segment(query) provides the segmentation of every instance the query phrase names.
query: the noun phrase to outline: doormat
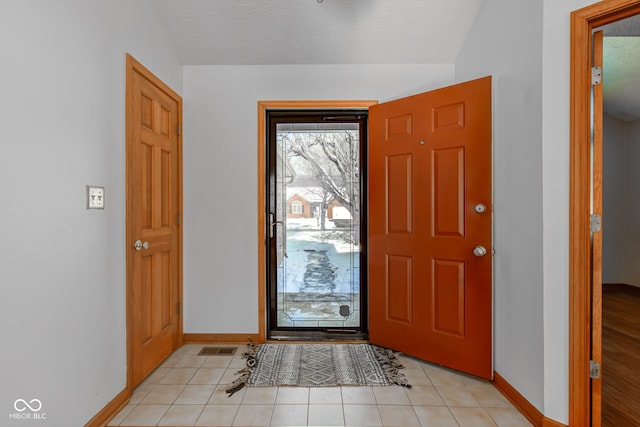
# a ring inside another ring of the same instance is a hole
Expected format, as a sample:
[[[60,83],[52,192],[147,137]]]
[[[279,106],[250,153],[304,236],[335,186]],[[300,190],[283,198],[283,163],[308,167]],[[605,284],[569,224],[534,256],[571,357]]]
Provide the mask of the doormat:
[[[379,386],[398,385],[411,388],[403,373],[399,370],[404,368],[397,358],[398,352],[368,344],[271,344],[255,345],[249,344],[248,349],[243,355],[247,360],[247,367],[239,372],[240,377],[227,387],[226,391],[230,396],[245,386],[252,387],[298,386],[305,387],[357,386]]]
[[[198,354],[198,356],[227,356],[234,355],[236,351],[237,347],[203,347]]]

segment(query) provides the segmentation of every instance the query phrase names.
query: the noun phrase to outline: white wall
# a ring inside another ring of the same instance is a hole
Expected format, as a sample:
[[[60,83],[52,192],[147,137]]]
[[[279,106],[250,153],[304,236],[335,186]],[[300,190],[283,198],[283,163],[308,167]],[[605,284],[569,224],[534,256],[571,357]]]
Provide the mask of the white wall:
[[[568,375],[569,269],[569,167],[570,85],[570,12],[596,2],[592,0],[544,0],[543,52],[542,63],[543,89],[542,95],[543,115],[542,141],[543,163],[543,236],[544,262],[544,415],[562,423],[568,423]]]
[[[541,411],[544,411],[543,318],[542,166],[542,81],[541,77],[542,39],[542,3],[523,0],[489,0],[482,9],[471,31],[456,63],[456,81],[460,82],[485,75],[493,75],[494,246],[496,253],[494,260],[494,346],[495,370]]]
[[[625,156],[627,175],[625,205],[625,246],[624,250],[625,268],[625,272],[624,283],[635,286],[640,286],[640,252],[638,248],[640,240],[640,187],[638,183],[640,179],[640,119],[633,122],[624,123],[626,156]]]
[[[184,327],[185,333],[256,333],[258,329],[257,216],[257,100],[310,100],[323,99],[344,100],[367,99],[389,100],[452,84],[454,76],[453,64],[440,65],[326,65],[304,66],[185,66],[184,71],[184,198],[185,210],[184,233]]]
[[[625,127],[624,123],[612,117],[605,114],[603,126],[603,205],[602,209],[603,225],[603,253],[602,257],[603,269],[603,283],[626,283],[625,270],[625,248],[626,234],[625,225],[628,188],[627,184],[626,149],[627,145]]]
[[[3,153],[0,157],[0,193],[2,197],[0,243],[0,322],[3,342],[0,369],[0,415],[3,425],[81,426],[126,386],[125,323],[125,52],[130,52],[180,93],[183,72],[160,17],[151,1],[43,0],[5,0],[0,3],[0,50],[2,54],[1,78],[3,99],[0,108]],[[15,399],[40,399],[47,422],[8,421]],[[106,210],[86,211],[85,185],[106,186]]]
[[[42,400],[49,425],[82,425],[125,386],[124,121],[124,52],[129,51],[179,93],[182,83],[181,67],[161,22],[150,1],[8,0],[0,3],[0,38],[4,103],[0,107],[4,154],[0,158],[0,193],[2,197],[0,244],[0,297],[6,303],[0,315],[4,342],[1,368],[0,406],[8,412],[17,398]],[[548,417],[564,423],[568,422],[569,49],[570,12],[594,2],[590,0],[544,0],[542,11],[538,2],[488,0],[456,65],[455,80],[459,81],[488,74],[494,74],[494,141],[496,221],[496,369]],[[256,102],[260,99],[393,99],[454,82],[453,65],[429,66],[386,66],[234,67],[185,67],[185,332],[257,332]],[[85,211],[85,184],[105,185],[108,194],[106,211]]]

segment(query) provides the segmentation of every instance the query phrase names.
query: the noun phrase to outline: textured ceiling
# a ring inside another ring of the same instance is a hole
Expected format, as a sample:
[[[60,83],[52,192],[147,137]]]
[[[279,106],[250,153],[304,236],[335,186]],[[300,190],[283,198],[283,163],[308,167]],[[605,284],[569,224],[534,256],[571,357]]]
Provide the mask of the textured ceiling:
[[[182,61],[186,65],[334,64],[454,63],[467,36],[485,0],[153,0],[166,22]],[[640,15],[605,26],[604,104],[605,112],[625,121],[640,120],[640,38]]]
[[[454,63],[484,0],[232,0],[154,0],[166,21],[184,65],[322,64],[448,63]]]
[[[603,73],[603,84],[604,112],[623,121],[632,121],[640,119],[640,14],[636,16],[613,23],[603,27],[605,37],[603,49],[604,60]]]
[[[604,96],[604,111],[622,121],[631,121],[640,119],[640,37],[626,37],[604,37],[604,67],[603,72]]]

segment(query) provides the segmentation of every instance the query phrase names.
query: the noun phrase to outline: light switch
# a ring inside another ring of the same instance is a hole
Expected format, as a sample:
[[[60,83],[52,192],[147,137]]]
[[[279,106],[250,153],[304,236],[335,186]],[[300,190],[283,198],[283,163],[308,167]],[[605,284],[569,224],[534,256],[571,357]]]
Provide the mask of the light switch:
[[[91,186],[87,186],[87,209],[104,209],[104,204],[105,192],[104,187]]]

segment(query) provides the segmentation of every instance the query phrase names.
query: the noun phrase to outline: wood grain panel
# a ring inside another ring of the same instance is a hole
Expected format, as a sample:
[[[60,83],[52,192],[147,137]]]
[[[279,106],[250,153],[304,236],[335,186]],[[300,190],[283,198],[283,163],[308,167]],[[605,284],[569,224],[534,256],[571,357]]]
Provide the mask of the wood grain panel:
[[[154,125],[153,120],[153,101],[150,97],[145,94],[141,94],[141,101],[140,105],[141,111],[141,117],[140,124],[145,127],[152,130]]]
[[[160,324],[160,330],[165,330],[166,328],[171,326],[171,316],[173,308],[171,303],[172,285],[172,266],[173,264],[171,258],[172,256],[170,251],[166,251],[156,255],[160,260],[159,262],[161,271],[160,290],[160,295],[156,298],[159,302],[160,315],[158,316]]]
[[[465,119],[465,112],[464,103],[456,103],[454,104],[433,108],[433,131],[448,130],[456,128],[461,128],[465,126],[464,117]]]
[[[387,172],[386,182],[387,186],[386,191],[388,201],[387,204],[387,234],[411,234],[412,230],[412,214],[413,210],[412,203],[412,158],[411,154],[402,154],[387,157]]]
[[[459,262],[447,260],[433,260],[433,296],[432,300],[433,308],[433,327],[435,331],[464,337],[465,333],[465,282],[464,277],[465,273],[464,262]]]
[[[169,138],[171,133],[171,113],[168,109],[163,106],[160,106],[160,128],[159,133],[164,136]]]
[[[413,261],[412,257],[393,255],[387,255],[387,276],[386,281],[387,303],[387,318],[402,323],[409,325],[413,324]]]
[[[445,149],[437,149],[433,151],[432,182],[433,182],[432,205],[434,210],[433,221],[433,235],[438,236],[455,236],[460,237],[464,236],[464,179],[464,147],[454,147]]]
[[[153,180],[153,147],[144,143],[140,145],[141,153],[139,167],[141,169],[140,174],[141,181],[140,185],[143,190],[140,196],[141,197],[140,216],[140,228],[148,230],[153,228],[153,218],[152,214],[153,202],[153,197],[151,187]]]
[[[393,117],[386,118],[386,140],[390,140],[398,136],[405,136],[412,135],[413,131],[413,118],[412,114],[406,114]]]
[[[151,256],[142,257],[141,264],[141,273],[140,288],[141,290],[140,301],[152,301],[153,289],[153,260]],[[141,304],[140,317],[141,315],[142,321],[141,336],[143,344],[149,341],[153,335],[153,330],[154,326],[153,321],[153,314],[152,307],[146,304]]]
[[[159,196],[161,200],[160,213],[160,227],[167,228],[171,226],[172,192],[172,176],[174,175],[172,169],[172,155],[170,151],[161,150],[160,173],[160,192]]]

